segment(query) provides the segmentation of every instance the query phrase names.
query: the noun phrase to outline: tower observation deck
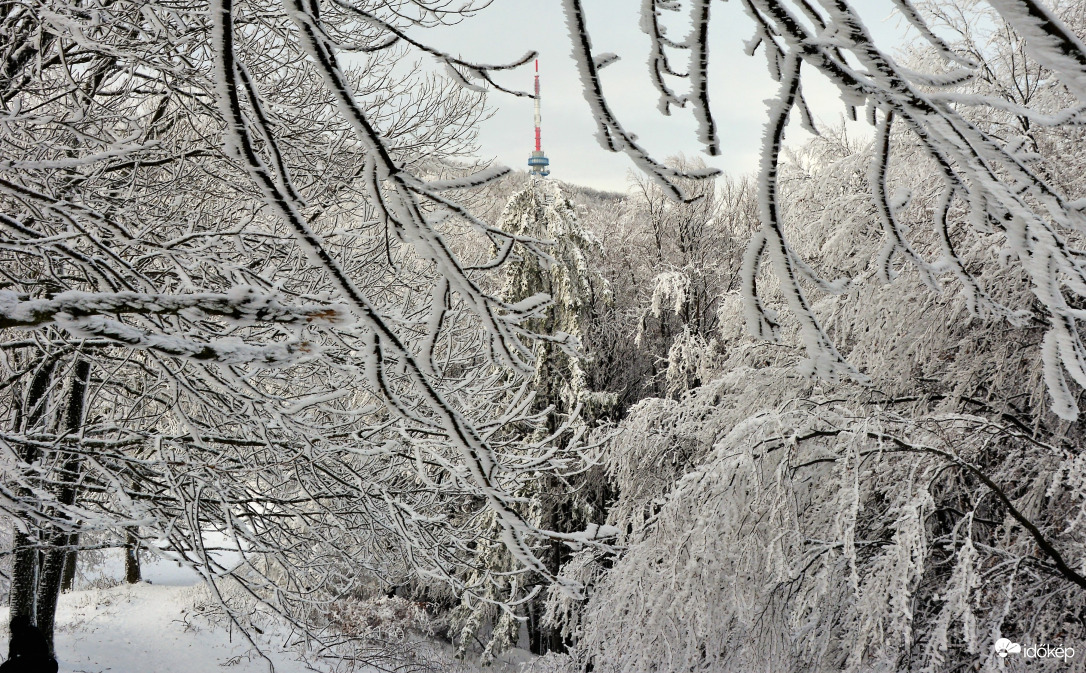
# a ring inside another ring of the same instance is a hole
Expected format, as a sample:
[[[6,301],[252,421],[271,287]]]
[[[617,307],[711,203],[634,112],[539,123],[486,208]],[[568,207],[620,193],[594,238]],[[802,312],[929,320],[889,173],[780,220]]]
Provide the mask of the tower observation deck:
[[[545,155],[541,148],[541,124],[540,89],[538,59],[535,60],[535,73],[534,88],[535,98],[534,113],[535,135],[535,149],[531,154],[528,160],[530,174],[543,177],[549,175],[549,160]]]

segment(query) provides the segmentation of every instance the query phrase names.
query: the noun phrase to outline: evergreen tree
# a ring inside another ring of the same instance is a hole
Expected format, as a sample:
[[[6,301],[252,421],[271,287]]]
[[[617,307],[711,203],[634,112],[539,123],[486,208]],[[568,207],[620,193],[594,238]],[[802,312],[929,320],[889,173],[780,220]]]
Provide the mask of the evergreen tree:
[[[615,401],[614,394],[594,392],[588,388],[586,370],[592,363],[591,354],[584,352],[581,342],[595,306],[610,299],[609,285],[590,265],[590,255],[600,249],[600,242],[581,225],[572,202],[557,183],[534,178],[529,185],[509,198],[497,226],[512,237],[537,240],[546,256],[526,256],[509,261],[500,297],[510,305],[519,305],[545,295],[551,299],[528,322],[528,329],[551,338],[537,340],[533,347],[535,371],[530,385],[533,393],[532,409],[539,422],[524,432],[525,443],[551,442],[560,450],[569,446],[572,439],[608,411]],[[517,641],[521,621],[526,620],[530,650],[536,653],[567,649],[560,630],[544,623],[540,590],[548,579],[536,576],[534,590],[514,611],[498,611],[503,592],[514,595],[524,579],[511,576],[503,586],[495,586],[491,598],[495,604],[481,603],[474,597],[465,597],[452,619],[459,628],[461,650],[487,626],[492,626],[482,657],[485,662]],[[545,479],[529,481],[518,495],[526,502],[526,517],[534,523],[558,532],[571,532],[602,517],[606,490],[597,479],[588,479],[583,472],[573,475],[549,475]],[[539,555],[555,576],[569,557],[569,546],[553,539]],[[493,574],[514,569],[513,560],[506,549],[496,545],[480,555]]]
[[[529,321],[530,328],[537,333],[553,335],[551,340],[538,340],[534,346],[535,375],[533,381],[537,410],[552,409],[546,429],[553,433],[559,426],[562,418],[572,415],[578,406],[584,407],[582,419],[589,420],[610,404],[611,396],[592,393],[587,387],[585,367],[590,365],[592,358],[581,349],[581,342],[595,304],[609,300],[611,290],[600,274],[589,267],[589,255],[602,247],[599,240],[582,226],[570,200],[555,182],[535,179],[528,187],[513,195],[499,219],[498,227],[510,235],[534,238],[549,243],[544,249],[550,258],[526,257],[507,265],[505,284],[501,291],[501,298],[512,305],[543,293],[551,297],[551,302],[539,315]]]

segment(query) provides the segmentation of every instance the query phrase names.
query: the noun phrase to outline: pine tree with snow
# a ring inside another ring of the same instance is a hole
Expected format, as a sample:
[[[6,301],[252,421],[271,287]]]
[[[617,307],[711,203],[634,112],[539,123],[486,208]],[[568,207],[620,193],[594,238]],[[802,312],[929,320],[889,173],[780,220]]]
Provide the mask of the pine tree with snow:
[[[606,281],[590,267],[590,255],[601,248],[600,240],[581,226],[573,205],[557,183],[537,178],[527,187],[511,197],[498,221],[498,228],[510,234],[548,242],[544,249],[550,258],[524,257],[508,265],[500,296],[512,305],[543,293],[550,297],[550,302],[539,315],[528,320],[530,327],[537,333],[552,335],[550,339],[536,341],[534,349],[535,374],[532,385],[539,409],[554,407],[553,420],[546,428],[552,431],[558,427],[558,418],[572,414],[578,406],[587,407],[585,411],[589,416],[605,411],[609,396],[594,393],[587,389],[585,370],[589,356],[581,350],[581,341],[594,306],[609,299],[610,290]]]
[[[498,220],[498,228],[512,236],[539,240],[547,256],[521,256],[507,264],[500,297],[513,305],[545,295],[551,300],[528,321],[531,331],[550,336],[535,342],[533,351],[535,370],[530,386],[534,398],[531,406],[541,421],[525,439],[530,442],[548,441],[563,447],[614,405],[614,395],[589,390],[585,368],[591,366],[591,356],[580,347],[585,328],[593,316],[593,307],[610,299],[608,283],[590,266],[591,255],[599,250],[602,244],[582,226],[573,205],[558,183],[534,177],[528,186],[512,195]],[[591,501],[595,491],[584,486],[583,475],[550,475],[543,480],[528,482],[518,494],[527,501],[527,517],[540,527],[569,533],[601,517],[601,503]],[[477,601],[465,600],[455,615],[462,647],[487,626],[492,628],[482,656],[485,661],[515,643],[521,625],[514,614]],[[566,648],[560,630],[544,623],[540,593],[519,608],[518,616],[526,620],[530,649],[538,654]],[[553,540],[540,554],[556,575],[570,554],[567,544]],[[504,549],[492,546],[480,558],[496,570],[509,570],[512,560]],[[495,588],[495,601],[502,590],[515,594],[519,578],[512,578],[508,586]]]

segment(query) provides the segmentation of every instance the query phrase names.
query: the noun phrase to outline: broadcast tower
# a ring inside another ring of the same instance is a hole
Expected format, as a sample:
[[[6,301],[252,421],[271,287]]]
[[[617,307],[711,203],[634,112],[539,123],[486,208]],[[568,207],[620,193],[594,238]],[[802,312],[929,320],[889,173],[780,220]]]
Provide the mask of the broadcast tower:
[[[549,175],[549,160],[545,155],[541,148],[541,122],[540,91],[538,59],[535,60],[535,68],[536,71],[534,85],[535,97],[535,111],[534,115],[535,131],[535,150],[531,155],[528,161],[530,169],[530,174],[543,177]]]

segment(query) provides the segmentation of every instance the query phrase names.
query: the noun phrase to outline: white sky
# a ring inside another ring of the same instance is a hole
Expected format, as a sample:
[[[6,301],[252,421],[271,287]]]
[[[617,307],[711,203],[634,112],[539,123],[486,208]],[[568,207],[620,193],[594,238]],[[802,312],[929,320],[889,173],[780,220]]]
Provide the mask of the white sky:
[[[678,153],[704,157],[709,164],[737,175],[755,170],[766,109],[764,101],[775,94],[776,84],[770,79],[761,49],[752,59],[743,53],[743,43],[751,37],[753,25],[737,2],[712,3],[710,94],[722,146],[722,157],[705,156],[696,140],[694,120],[689,109],[678,109],[668,118],[658,113],[656,93],[647,76],[648,38],[638,29],[640,0],[584,0],[594,53],[619,53],[621,60],[601,71],[605,92],[622,125],[659,159]],[[531,50],[539,51],[542,94],[542,137],[553,178],[601,189],[625,190],[631,163],[625,156],[604,151],[594,137],[596,127],[582,93],[559,0],[494,0],[492,5],[456,26],[426,31],[424,40],[467,59],[490,63],[511,62]],[[493,93],[488,98],[495,115],[480,127],[480,155],[517,169],[527,169],[527,157],[534,148],[532,100]],[[880,44],[900,44],[904,21],[892,13],[890,0],[853,0]],[[836,124],[845,110],[829,83],[805,81],[805,91],[816,119]],[[534,72],[530,64],[500,77],[503,86],[530,91]],[[794,123],[790,138],[800,140],[803,134]],[[677,67],[686,65],[681,54]]]

